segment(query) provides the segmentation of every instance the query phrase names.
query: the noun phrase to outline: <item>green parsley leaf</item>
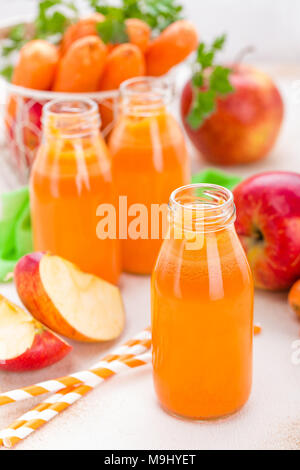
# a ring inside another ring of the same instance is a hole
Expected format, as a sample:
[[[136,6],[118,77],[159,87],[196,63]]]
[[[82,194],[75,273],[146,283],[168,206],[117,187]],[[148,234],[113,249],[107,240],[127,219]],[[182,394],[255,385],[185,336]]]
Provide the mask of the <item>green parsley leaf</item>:
[[[219,37],[212,43],[211,47],[207,47],[203,42],[199,44],[195,63],[193,69],[192,81],[193,93],[193,100],[190,111],[187,117],[187,121],[192,129],[198,129],[209,116],[211,116],[216,109],[218,98],[224,97],[235,90],[230,82],[230,77],[231,69],[222,66],[215,63],[215,53],[223,48],[226,39],[225,35]]]
[[[143,15],[142,19],[147,22],[152,29],[158,34],[159,33],[172,23],[182,18],[182,13],[183,9],[182,5],[178,4],[176,0],[139,0],[138,4],[139,8]]]
[[[112,19],[117,17],[120,21],[120,14],[123,18],[123,21],[128,18],[137,18],[146,22],[155,33],[159,33],[170,24],[177,20],[182,18],[181,14],[182,14],[183,7],[178,4],[176,0],[122,0],[120,7],[114,7],[110,6],[108,1],[102,0],[88,0],[90,7],[96,11],[110,17]]]
[[[197,53],[197,59],[203,69],[210,67],[212,65],[214,57],[214,52],[212,51],[206,51],[204,47],[203,49],[203,44],[200,44],[200,48],[198,48]]]
[[[12,28],[9,34],[9,39],[16,42],[23,41],[25,34],[25,25],[23,24],[19,24]]]
[[[7,57],[13,52],[20,49],[24,44],[25,42],[25,35],[26,29],[24,24],[19,24],[14,27],[10,30],[9,34],[6,40],[3,41],[1,52],[3,57]]]
[[[224,33],[223,35],[215,39],[212,45],[212,48],[215,50],[221,50],[223,47],[225,43],[226,39],[226,35]]]
[[[231,74],[231,69],[220,66],[216,66],[212,72],[209,78],[209,80],[210,88],[216,92],[222,95],[225,95],[233,91],[233,88],[230,82],[229,78],[230,72]]]
[[[78,19],[78,11],[76,5],[73,1],[61,0],[40,0],[38,7],[38,13],[35,22],[35,38],[48,39],[55,36],[58,43],[59,42],[64,32],[69,25],[70,24]]]
[[[14,72],[14,67],[12,65],[8,65],[0,70],[0,74],[8,81],[10,81],[12,80],[13,70]]]
[[[116,19],[112,18],[108,18],[103,22],[99,23],[97,26],[97,30],[100,36],[104,43],[118,44],[128,42],[128,36],[126,30],[125,23]]]
[[[188,122],[193,129],[197,129],[199,126],[199,120],[202,122],[214,112],[216,108],[216,94],[214,90],[208,90],[197,94],[194,101],[192,108],[187,118]]]
[[[202,73],[200,72],[195,72],[195,73],[192,78],[192,83],[194,87],[202,88],[201,87],[203,86],[204,82],[204,78]]]
[[[14,52],[19,50],[26,42],[32,39],[45,39],[50,40],[53,42],[59,42],[67,27],[73,22],[78,19],[78,11],[75,2],[70,0],[40,0],[38,4],[38,10],[37,15],[34,21],[34,33],[31,38],[28,35],[27,29],[25,24],[19,24],[12,28],[7,38],[2,42],[1,53],[3,57],[7,57]]]

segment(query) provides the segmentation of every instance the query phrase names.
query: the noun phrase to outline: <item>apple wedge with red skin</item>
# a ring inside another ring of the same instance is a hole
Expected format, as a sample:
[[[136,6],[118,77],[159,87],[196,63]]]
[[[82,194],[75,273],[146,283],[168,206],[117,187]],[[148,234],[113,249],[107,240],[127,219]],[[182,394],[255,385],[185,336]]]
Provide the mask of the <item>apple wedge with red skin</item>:
[[[55,332],[74,340],[86,342],[100,342],[116,339],[122,332],[124,325],[124,310],[120,290],[115,286],[93,275],[82,272],[72,263],[60,257],[48,253],[36,252],[25,256],[17,263],[14,273],[15,284],[20,298],[33,317]]]
[[[37,321],[30,315],[22,309],[2,296],[0,294],[0,370],[20,372],[27,371],[31,371],[47,367],[63,359],[73,348]]]
[[[282,290],[287,289],[300,278],[300,173],[275,171],[257,174],[245,180],[234,189],[234,198],[237,212],[236,229],[247,255],[253,273],[255,285],[260,288],[271,290]]]

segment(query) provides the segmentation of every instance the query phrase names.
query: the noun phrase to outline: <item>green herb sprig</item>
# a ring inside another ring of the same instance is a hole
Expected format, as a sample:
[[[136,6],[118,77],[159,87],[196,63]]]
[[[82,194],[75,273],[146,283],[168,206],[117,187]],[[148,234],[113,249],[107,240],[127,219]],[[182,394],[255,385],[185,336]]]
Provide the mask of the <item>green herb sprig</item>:
[[[7,59],[15,52],[21,49],[24,44],[30,40],[35,39],[46,39],[54,43],[59,43],[67,27],[78,19],[79,15],[75,2],[68,0],[40,0],[38,4],[38,9],[36,18],[35,18],[31,35],[27,25],[23,24],[19,24],[12,28],[8,36],[3,42],[1,46],[1,56]],[[10,62],[0,69],[0,74],[10,81],[13,73],[13,66]]]
[[[126,32],[125,20],[129,18],[137,18],[146,22],[151,27],[153,35],[158,34],[166,28],[171,23],[181,18],[183,7],[178,4],[176,0],[122,0],[120,7],[110,6],[108,1],[102,0],[88,0],[91,8],[100,13],[106,16],[106,20],[98,24],[98,33],[105,43],[120,43],[128,41],[128,36]]]
[[[163,31],[168,26],[175,21],[182,19],[183,7],[174,0],[123,0],[126,17],[137,17],[145,21],[151,28],[157,34]]]
[[[8,57],[13,51],[18,50],[24,45],[25,41],[25,37],[26,33],[24,24],[19,24],[12,28],[9,33],[8,37],[5,41],[2,48],[2,53],[3,57]]]
[[[126,30],[124,10],[120,7],[113,7],[103,5],[105,6],[97,6],[96,11],[105,15],[105,21],[98,23],[97,27],[98,33],[104,43],[108,43],[115,44],[121,43],[128,42],[129,39]]]
[[[215,63],[215,56],[218,51],[222,50],[227,37],[223,35],[215,39],[215,40],[209,48],[203,42],[199,44],[197,51],[197,55],[193,70],[192,80],[193,94],[193,100],[190,112],[187,117],[187,120],[192,129],[198,129],[209,116],[216,110],[217,102],[217,98],[224,97],[235,90],[230,82],[230,77],[231,69]]]
[[[78,19],[79,13],[76,5],[74,1],[64,0],[41,0],[38,5],[38,13],[34,22],[35,28],[35,38],[44,39],[54,38],[54,42],[59,42],[67,27]]]

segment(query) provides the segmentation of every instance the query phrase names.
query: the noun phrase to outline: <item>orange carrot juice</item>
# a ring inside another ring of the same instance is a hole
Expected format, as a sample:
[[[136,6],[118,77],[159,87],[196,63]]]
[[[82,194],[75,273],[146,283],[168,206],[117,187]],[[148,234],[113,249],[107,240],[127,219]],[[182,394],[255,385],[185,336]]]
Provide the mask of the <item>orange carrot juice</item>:
[[[112,165],[113,175],[119,195],[127,197],[128,215],[128,230],[127,235],[122,241],[123,266],[125,271],[142,274],[151,273],[162,242],[162,233],[158,234],[151,220],[151,209],[152,205],[168,204],[169,194],[177,187],[189,182],[190,174],[189,161],[183,134],[176,120],[168,111],[168,103],[171,98],[171,90],[169,85],[158,79],[141,77],[124,82],[121,86],[121,99],[119,116],[109,141],[109,146],[112,157]],[[130,225],[140,209],[137,205],[142,205],[147,211],[147,233],[130,235]]]
[[[169,232],[161,248],[152,277],[152,321],[154,382],[157,395],[162,407],[173,414],[192,419],[212,419],[228,415],[236,411],[244,405],[250,394],[252,375],[253,301],[253,281],[247,260],[234,228],[235,210],[232,193],[222,187],[213,185],[191,185],[178,189],[172,194],[169,205]]]
[[[99,119],[97,106],[93,101],[55,101],[46,105],[44,113],[44,129],[43,140],[33,167],[30,186],[31,196],[31,208],[35,250],[48,251],[63,257],[74,263],[85,272],[95,274],[113,283],[117,283],[121,268],[119,242],[115,239],[100,239],[97,233],[97,210],[100,204],[116,204],[116,197],[112,183],[110,157],[106,146],[99,133]]]

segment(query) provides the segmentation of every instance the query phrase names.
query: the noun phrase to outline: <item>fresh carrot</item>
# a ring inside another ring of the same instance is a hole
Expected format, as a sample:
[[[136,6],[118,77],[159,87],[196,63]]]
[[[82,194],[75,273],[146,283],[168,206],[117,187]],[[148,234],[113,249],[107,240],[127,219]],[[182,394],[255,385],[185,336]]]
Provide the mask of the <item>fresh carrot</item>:
[[[98,36],[97,29],[97,24],[105,20],[105,18],[102,14],[98,13],[93,14],[80,20],[74,24],[70,26],[66,31],[61,42],[60,51],[63,56],[73,43],[77,40],[87,36]]]
[[[145,64],[144,57],[140,49],[134,44],[125,43],[115,47],[108,56],[100,83],[99,90],[107,90],[118,89],[122,82],[130,78],[145,75]]]
[[[146,63],[147,75],[154,76],[160,76],[168,72],[171,68],[184,60],[190,53],[196,49],[198,42],[198,37],[197,32],[193,24],[186,20],[178,20],[169,26],[155,39],[151,42],[146,52]]]
[[[104,67],[107,55],[107,48],[100,38],[95,36],[87,36],[76,41],[72,44],[60,61],[56,77],[53,88],[54,91],[67,92],[93,92],[98,90],[99,83]]]
[[[53,83],[59,59],[59,55],[56,47],[47,41],[41,40],[32,40],[27,43],[21,48],[18,62],[14,70],[12,81],[13,84],[33,89],[44,90],[50,90]]]
[[[129,38],[129,42],[138,46],[140,50],[144,53],[146,50],[150,42],[151,32],[151,28],[143,21],[139,19],[134,18],[130,18],[125,21],[126,25],[126,31]]]
[[[144,56],[139,48],[133,44],[125,43],[115,47],[108,56],[100,84],[99,88],[101,91],[110,90],[117,90],[123,81],[135,77],[145,75],[145,63]],[[99,108],[102,122],[102,128],[104,129],[112,123],[114,118],[113,107],[113,103],[111,99],[106,99],[101,103]]]

